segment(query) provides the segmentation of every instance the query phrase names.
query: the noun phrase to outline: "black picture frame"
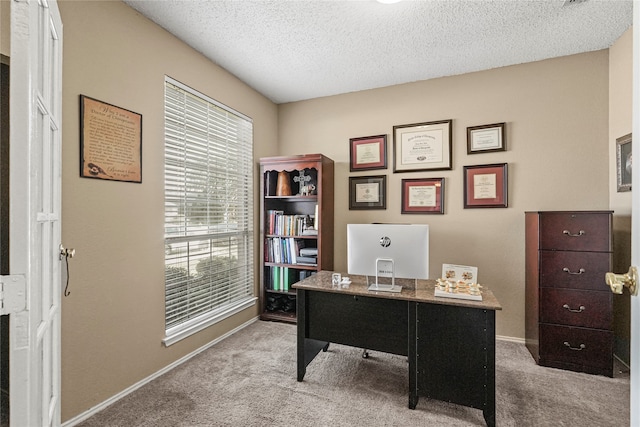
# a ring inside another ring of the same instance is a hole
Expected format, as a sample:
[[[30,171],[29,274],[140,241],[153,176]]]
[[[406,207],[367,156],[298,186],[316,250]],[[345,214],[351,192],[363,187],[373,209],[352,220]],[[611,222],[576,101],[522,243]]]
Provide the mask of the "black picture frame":
[[[616,139],[616,155],[617,177],[617,192],[627,192],[631,191],[632,187],[632,134],[630,133]]]
[[[506,123],[502,122],[503,123],[497,123],[477,126],[467,127],[467,154],[474,154],[491,152],[506,151]]]
[[[386,195],[387,175],[379,175],[375,176],[349,177],[349,210],[365,210],[386,209]]]

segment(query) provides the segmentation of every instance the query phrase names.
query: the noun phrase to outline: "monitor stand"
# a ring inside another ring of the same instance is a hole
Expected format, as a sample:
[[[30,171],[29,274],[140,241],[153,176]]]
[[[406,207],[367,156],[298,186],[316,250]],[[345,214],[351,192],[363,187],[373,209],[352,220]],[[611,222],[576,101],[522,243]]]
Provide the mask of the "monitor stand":
[[[376,278],[375,283],[372,283],[368,288],[369,291],[376,291],[385,292],[400,293],[403,287],[399,286],[395,286],[395,272],[393,259],[377,258],[376,261]],[[378,279],[379,263],[382,261],[391,263],[391,268],[392,276],[391,274],[392,281],[391,285],[387,284],[380,284]]]

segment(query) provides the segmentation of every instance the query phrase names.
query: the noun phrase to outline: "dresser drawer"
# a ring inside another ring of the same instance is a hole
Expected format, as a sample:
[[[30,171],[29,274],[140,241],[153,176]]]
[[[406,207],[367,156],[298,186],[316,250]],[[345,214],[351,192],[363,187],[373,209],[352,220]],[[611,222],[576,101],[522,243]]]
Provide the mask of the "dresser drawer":
[[[580,366],[588,366],[605,370],[612,370],[613,360],[613,332],[566,326],[560,326],[544,324],[540,324],[540,365],[557,366],[561,364]]]
[[[612,253],[603,252],[581,252],[559,251],[539,251],[540,263],[540,287],[548,287],[582,289],[597,290],[605,291],[609,288],[605,281],[605,273],[610,270]]]
[[[549,288],[540,288],[540,322],[600,329],[608,330],[612,330],[612,292],[604,292],[573,290]]]
[[[607,252],[612,250],[611,233],[611,214],[604,212],[590,213],[566,212],[555,212],[540,214],[540,249]]]

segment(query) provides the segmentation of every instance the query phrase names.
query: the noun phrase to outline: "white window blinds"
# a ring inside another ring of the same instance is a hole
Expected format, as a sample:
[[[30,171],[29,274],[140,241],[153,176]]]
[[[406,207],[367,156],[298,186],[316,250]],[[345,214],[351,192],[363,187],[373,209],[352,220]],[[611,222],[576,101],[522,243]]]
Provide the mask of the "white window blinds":
[[[250,119],[174,80],[167,77],[165,85],[165,292],[167,345],[255,303],[253,280],[253,197],[252,193],[253,171],[253,127]]]

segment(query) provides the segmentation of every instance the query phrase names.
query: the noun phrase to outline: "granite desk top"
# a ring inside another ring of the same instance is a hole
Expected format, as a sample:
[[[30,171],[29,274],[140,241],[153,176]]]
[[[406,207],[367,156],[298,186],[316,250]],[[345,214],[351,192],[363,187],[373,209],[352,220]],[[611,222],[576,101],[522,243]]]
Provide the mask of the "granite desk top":
[[[298,289],[362,296],[404,300],[420,302],[494,310],[502,310],[501,306],[491,291],[482,283],[482,301],[467,300],[433,296],[436,284],[436,280],[421,280],[395,279],[396,286],[402,286],[401,293],[368,291],[367,276],[348,275],[351,280],[350,285],[332,286],[332,271],[323,270],[291,286]],[[370,278],[370,281],[375,281],[375,278]],[[347,274],[341,273],[344,278]]]

